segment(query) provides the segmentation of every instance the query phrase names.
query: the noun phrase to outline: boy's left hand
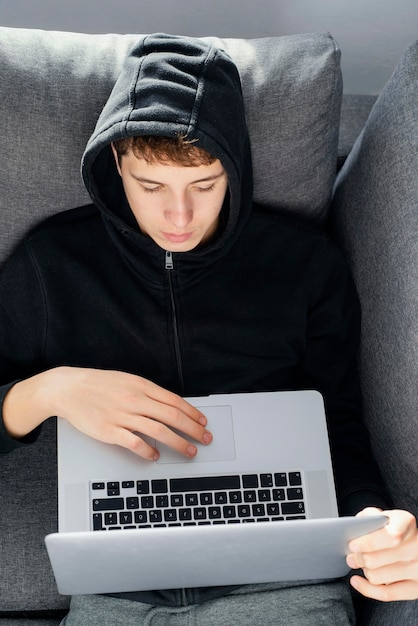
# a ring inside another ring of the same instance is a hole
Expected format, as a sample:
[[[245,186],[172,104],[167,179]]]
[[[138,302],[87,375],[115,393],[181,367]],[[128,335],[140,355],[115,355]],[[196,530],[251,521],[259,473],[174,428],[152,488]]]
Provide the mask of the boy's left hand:
[[[351,541],[349,545],[350,552],[347,557],[347,564],[353,569],[362,569],[365,577],[353,576],[350,581],[353,587],[362,594],[367,597],[381,601],[409,600],[418,599],[418,533],[416,519],[412,514],[401,510],[383,511],[390,521],[384,528]],[[374,515],[382,511],[376,508],[366,508],[358,516]]]

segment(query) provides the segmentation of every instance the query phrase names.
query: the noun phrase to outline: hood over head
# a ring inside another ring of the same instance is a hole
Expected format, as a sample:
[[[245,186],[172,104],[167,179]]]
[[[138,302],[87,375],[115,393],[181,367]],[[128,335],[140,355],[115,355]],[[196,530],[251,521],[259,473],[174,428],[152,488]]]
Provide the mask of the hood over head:
[[[191,140],[220,160],[228,175],[229,191],[224,207],[224,230],[208,247],[211,251],[228,249],[246,221],[252,206],[252,176],[250,150],[240,80],[236,66],[224,50],[214,41],[162,34],[156,34],[141,38],[131,51],[86,147],[82,162],[82,176],[90,196],[111,226],[151,251],[156,244],[142,235],[127,204],[120,177],[117,171],[110,145],[114,141],[137,135],[149,135],[173,137],[180,134]],[[177,253],[187,257],[207,254],[206,247],[189,252]]]

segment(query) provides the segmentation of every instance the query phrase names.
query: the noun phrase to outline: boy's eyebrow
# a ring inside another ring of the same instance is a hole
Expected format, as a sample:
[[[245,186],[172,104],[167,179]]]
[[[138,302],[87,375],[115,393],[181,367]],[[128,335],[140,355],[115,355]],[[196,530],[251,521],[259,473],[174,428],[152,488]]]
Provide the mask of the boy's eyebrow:
[[[205,182],[209,182],[220,178],[225,175],[225,171],[211,175],[191,182],[190,184],[195,184]],[[139,182],[151,184],[162,185],[161,181],[158,181],[135,175],[136,174],[132,173],[132,177]]]

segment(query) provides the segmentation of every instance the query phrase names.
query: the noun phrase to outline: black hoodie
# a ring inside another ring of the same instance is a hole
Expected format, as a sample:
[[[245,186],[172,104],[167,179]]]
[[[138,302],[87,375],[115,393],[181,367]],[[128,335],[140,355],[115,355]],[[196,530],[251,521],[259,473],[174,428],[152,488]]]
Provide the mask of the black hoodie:
[[[315,388],[323,393],[326,405],[340,509],[343,514],[356,512],[367,505],[386,505],[385,495],[361,418],[361,403],[356,367],[356,352],[359,335],[359,311],[356,295],[343,258],[326,236],[314,227],[281,217],[252,204],[251,160],[239,76],[229,56],[216,45],[190,38],[155,35],[142,38],[132,51],[100,117],[83,157],[82,174],[94,204],[55,216],[33,231],[8,263],[0,276],[0,406],[12,382],[59,365],[116,369],[138,374],[182,395],[190,396],[229,392]],[[228,174],[229,190],[222,211],[222,226],[215,240],[190,252],[168,255],[153,240],[141,233],[127,203],[109,143],[134,134],[174,136],[180,132],[219,159]],[[179,592],[155,594],[137,594],[137,600],[180,604],[185,598]],[[20,443],[9,438],[0,422],[0,449],[3,453],[35,440],[37,431]],[[188,590],[189,601],[200,601],[223,590]],[[257,419],[254,415],[255,442],[258,434]]]
[[[224,229],[212,246],[183,254],[179,260],[178,277],[182,284],[195,280],[227,255],[247,221],[252,207],[252,174],[250,150],[238,71],[228,55],[216,45],[209,45],[200,40],[166,35],[155,35],[144,38],[132,51],[104,109],[95,130],[87,145],[82,164],[82,173],[85,184],[94,202],[102,211],[109,226],[109,231],[117,246],[123,239],[121,247],[126,260],[138,265],[138,247],[144,259],[146,276],[150,277],[154,266],[157,270],[156,281],[160,282],[161,259],[164,253],[150,240],[140,235],[136,224],[128,207],[121,208],[122,191],[120,178],[116,171],[109,146],[110,142],[136,135],[170,136],[183,135],[220,160],[228,175],[229,197],[224,209]]]

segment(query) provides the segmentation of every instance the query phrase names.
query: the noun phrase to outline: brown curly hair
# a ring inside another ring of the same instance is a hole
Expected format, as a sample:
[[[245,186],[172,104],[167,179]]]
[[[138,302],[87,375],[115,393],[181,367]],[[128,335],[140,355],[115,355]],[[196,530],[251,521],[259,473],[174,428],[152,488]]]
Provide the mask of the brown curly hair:
[[[211,165],[216,159],[204,149],[197,146],[194,140],[191,141],[182,135],[178,135],[174,137],[156,136],[145,136],[129,137],[112,143],[116,151],[119,163],[122,156],[132,150],[136,157],[144,159],[149,164],[162,164],[173,163],[177,165],[193,167],[203,165]]]

